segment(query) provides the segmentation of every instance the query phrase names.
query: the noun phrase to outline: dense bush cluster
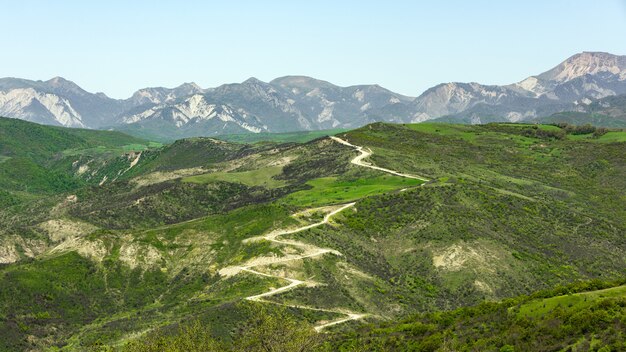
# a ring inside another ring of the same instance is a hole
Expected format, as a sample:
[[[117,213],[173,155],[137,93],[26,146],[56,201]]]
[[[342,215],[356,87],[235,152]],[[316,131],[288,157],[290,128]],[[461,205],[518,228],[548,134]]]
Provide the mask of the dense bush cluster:
[[[618,282],[601,282],[581,283],[540,292],[530,297],[524,296],[506,300],[500,303],[486,302],[473,307],[460,308],[452,311],[423,314],[398,321],[362,327],[353,331],[333,336],[326,346],[329,351],[499,351],[621,351],[626,350],[626,297],[616,297],[600,298],[587,304],[574,306],[559,306],[540,316],[524,316],[519,314],[519,307],[537,297],[550,297],[567,292],[572,293],[581,290],[623,284],[626,280]]]
[[[593,138],[598,138],[607,133],[609,129],[602,127],[596,127],[590,124],[580,125],[573,125],[565,123],[558,123],[554,125],[561,128],[566,134],[577,135],[593,134]]]
[[[530,128],[524,129],[522,133],[525,137],[531,137],[545,139],[552,139],[550,138],[562,140],[566,138],[566,132],[563,130],[551,130],[541,129],[537,126],[533,126]]]
[[[324,337],[315,332],[310,325],[297,319],[285,309],[273,306],[269,308],[262,304],[254,304],[244,308],[247,318],[236,331],[232,339],[225,341],[214,336],[210,326],[204,325],[198,320],[188,323],[181,324],[179,328],[172,333],[162,331],[155,331],[140,339],[130,342],[120,349],[124,352],[159,352],[163,351],[182,352],[197,352],[228,351],[255,352],[259,351],[268,352],[306,352],[318,350]],[[107,351],[112,349],[105,346],[93,345],[91,351]]]

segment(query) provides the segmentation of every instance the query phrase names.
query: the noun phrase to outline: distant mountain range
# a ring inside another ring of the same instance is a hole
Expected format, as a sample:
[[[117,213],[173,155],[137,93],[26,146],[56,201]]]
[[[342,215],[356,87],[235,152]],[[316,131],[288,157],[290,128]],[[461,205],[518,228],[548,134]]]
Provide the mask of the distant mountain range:
[[[71,81],[58,77],[45,81],[33,81],[15,78],[0,78],[0,116],[12,117],[45,124],[98,129],[117,129],[144,136],[164,138],[249,132],[279,132],[336,128],[354,128],[376,121],[399,122],[419,122],[436,119],[472,123],[495,121],[526,121],[566,111],[581,111],[597,100],[626,93],[626,57],[598,52],[585,52],[575,55],[548,71],[513,84],[501,86],[472,83],[444,83],[429,89],[416,98],[404,96],[375,85],[340,87],[324,81],[302,76],[289,76],[276,79],[268,83],[252,78],[237,84],[227,84],[214,88],[204,89],[191,82],[172,89],[160,87],[141,89],[125,100],[112,99],[101,93],[89,93]]]

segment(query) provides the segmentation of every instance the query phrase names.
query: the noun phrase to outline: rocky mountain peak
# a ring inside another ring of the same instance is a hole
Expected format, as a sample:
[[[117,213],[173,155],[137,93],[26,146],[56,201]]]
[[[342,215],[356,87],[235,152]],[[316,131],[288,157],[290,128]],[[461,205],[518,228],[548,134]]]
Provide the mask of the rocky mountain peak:
[[[243,82],[241,83],[244,85],[261,85],[266,84],[266,83],[254,77],[251,77],[249,78]]]
[[[84,94],[88,93],[75,83],[60,76],[56,76],[44,82],[47,87],[53,91],[61,92],[66,93]]]
[[[52,86],[56,86],[57,87],[70,84],[72,84],[74,83],[70,81],[65,79],[64,78],[59,76],[56,76],[45,82],[48,84]]]
[[[539,79],[561,83],[570,81],[576,78],[586,75],[594,75],[605,72],[620,76],[621,79],[626,79],[626,56],[620,56],[602,52],[584,52],[572,56],[554,68],[538,76]]]
[[[203,92],[203,88],[202,88],[197,84],[194,82],[186,82],[177,87],[176,90],[185,91],[190,92],[187,94],[192,94],[196,93]]]

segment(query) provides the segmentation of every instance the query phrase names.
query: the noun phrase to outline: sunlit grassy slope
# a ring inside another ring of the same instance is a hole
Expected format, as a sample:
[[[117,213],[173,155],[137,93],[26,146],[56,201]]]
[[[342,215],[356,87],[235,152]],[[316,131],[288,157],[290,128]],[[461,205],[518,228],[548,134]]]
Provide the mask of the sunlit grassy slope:
[[[388,175],[369,178],[363,178],[352,180],[341,180],[335,177],[320,178],[309,181],[306,184],[312,188],[292,193],[283,199],[286,203],[304,207],[309,207],[333,204],[345,203],[363,198],[369,196],[383,194],[391,191],[404,189],[417,186],[423,183],[423,181]]]

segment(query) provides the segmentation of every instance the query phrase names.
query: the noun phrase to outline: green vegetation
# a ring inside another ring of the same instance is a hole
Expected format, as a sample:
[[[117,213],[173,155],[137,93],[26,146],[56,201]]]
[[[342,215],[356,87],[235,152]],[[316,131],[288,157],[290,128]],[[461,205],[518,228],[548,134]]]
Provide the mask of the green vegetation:
[[[282,172],[282,167],[278,166],[273,166],[249,171],[235,172],[216,172],[183,178],[183,182],[201,183],[205,183],[217,181],[240,183],[250,186],[262,186],[268,188],[276,188],[286,185],[285,181],[275,179],[274,177],[278,175]]]
[[[602,300],[621,297],[626,299],[626,285],[600,290],[577,293],[570,293],[565,295],[542,299],[533,300],[520,306],[515,309],[519,317],[531,317],[535,318],[544,316],[557,309],[580,310],[586,309]]]
[[[233,335],[233,339],[227,341],[214,337],[210,322],[204,323],[197,321],[184,325],[173,331],[159,330],[124,346],[123,351],[155,351],[170,350],[201,351],[379,351],[469,351],[473,350],[490,351],[551,351],[560,350],[583,351],[619,351],[625,348],[626,328],[626,296],[624,292],[603,296],[603,292],[616,292],[624,287],[577,293],[581,290],[592,290],[596,287],[602,287],[616,283],[593,281],[574,284],[536,293],[531,296],[520,296],[500,302],[486,302],[479,305],[455,310],[415,315],[401,320],[366,325],[353,329],[345,328],[330,334],[316,335],[309,326],[298,321],[286,309],[255,305],[244,307],[249,318]],[[583,306],[575,305],[551,307],[542,315],[518,317],[520,310],[529,304],[539,305],[562,296],[551,297],[567,290],[571,296],[592,296],[597,298],[588,302]]]
[[[608,131],[600,136],[594,136],[594,134],[584,134],[572,136],[568,137],[573,140],[586,141],[600,143],[611,143],[626,142],[626,131]]]
[[[52,171],[36,163],[32,159],[25,157],[15,157],[5,161],[0,169],[0,188],[6,191],[22,191],[30,193],[43,194],[51,194],[65,191],[77,188],[82,184],[80,181],[62,172]],[[17,193],[13,193],[17,199],[19,197]]]
[[[599,142],[608,143],[626,142],[626,131],[617,131],[613,132],[608,132],[596,140]]]
[[[445,136],[456,137],[472,142],[481,134],[480,130],[485,128],[487,132],[495,132],[519,135],[532,138],[549,139],[555,139],[586,140],[600,142],[619,142],[624,141],[625,131],[613,129],[613,130],[603,127],[597,127],[591,124],[577,125],[561,122],[556,122],[550,125],[531,124],[519,123],[493,123],[480,126],[456,125],[441,123],[425,123],[409,125],[407,126],[416,131],[427,133],[434,133]],[[605,137],[606,133],[610,136]]]
[[[218,162],[230,159],[237,156],[241,157],[254,149],[249,147],[222,142],[211,138],[190,138],[177,141],[159,150],[155,150],[151,155],[147,155],[148,161],[141,165],[142,171],[171,170],[201,166],[206,166]]]
[[[264,246],[243,246],[241,240],[263,234],[276,226],[286,226],[295,222],[283,207],[259,205],[179,224],[135,232],[129,237],[126,232],[98,231],[84,237],[71,251],[22,262],[0,268],[0,339],[0,350],[20,350],[45,346],[50,343],[59,346],[69,342],[72,349],[81,349],[99,341],[108,343],[123,338],[128,333],[179,319],[192,314],[212,314],[214,308],[239,300],[242,295],[249,295],[283,284],[278,281],[249,274],[222,280],[214,269],[242,262],[256,256],[277,253],[277,249]],[[22,337],[26,333],[33,337],[27,343]],[[48,338],[55,330],[53,339]]]
[[[547,139],[551,138],[564,139],[566,134],[560,127],[549,125],[543,125],[516,123],[493,123],[486,125],[480,125],[476,126],[439,123],[422,123],[407,125],[410,129],[423,133],[434,134],[451,138],[460,138],[473,144],[482,138],[478,137],[485,133],[489,133],[493,137],[500,137],[503,139],[509,138],[513,135],[517,135],[529,138],[538,138]],[[521,139],[522,143],[530,141]]]
[[[521,196],[549,202],[562,201],[578,209],[592,209],[599,216],[624,224],[626,220],[626,213],[620,206],[626,181],[621,175],[626,173],[622,143],[599,143],[591,145],[574,141],[525,135],[529,127],[512,124],[496,124],[461,127],[466,130],[449,136],[433,133],[417,132],[412,125],[406,127],[387,124],[379,124],[374,127],[355,130],[344,136],[353,143],[370,147],[375,152],[371,158],[377,166],[425,176],[431,179],[448,178],[448,183],[478,183]]]
[[[92,261],[72,252],[45,260],[38,260],[0,269],[0,297],[2,317],[0,324],[0,350],[24,350],[35,347],[21,337],[25,334],[33,336],[47,336],[55,332],[55,340],[61,341],[68,337],[67,333],[89,323],[97,317],[111,314],[122,307],[137,307],[151,302],[158,297],[158,288],[163,284],[164,276],[157,270],[142,272],[126,268],[119,263],[111,262],[105,263],[105,268],[99,268]],[[55,331],[54,325],[62,327],[62,331]],[[107,272],[107,276],[99,275],[101,270]]]
[[[240,183],[220,182],[200,183],[182,182],[178,179],[154,184],[138,188],[127,182],[118,182],[100,187],[84,188],[76,192],[79,200],[74,204],[68,205],[67,210],[72,216],[108,229],[141,228],[146,228],[185,221],[234,209],[245,205],[264,202],[277,196],[265,188],[252,188]]]
[[[442,312],[422,314],[398,321],[366,326],[334,335],[325,347],[330,351],[354,351],[358,350],[379,351],[444,351],[448,350],[465,351],[618,351],[626,349],[626,295],[621,287],[609,291],[616,294],[601,296],[605,290],[575,294],[571,296],[592,296],[597,298],[582,305],[557,306],[546,310],[540,315],[520,316],[520,309],[524,309],[527,304],[540,305],[558,298],[532,299],[538,296],[550,297],[565,290],[571,291],[577,288],[593,289],[604,284],[596,282],[574,284],[569,287],[559,287],[553,290],[536,293],[531,297],[523,296],[499,302],[485,302],[477,306]]]
[[[471,126],[461,125],[457,125],[441,123],[421,123],[419,124],[414,124],[408,125],[409,128],[416,131],[424,133],[434,134],[446,136],[452,136],[457,137],[468,140],[473,140],[475,135]]]
[[[143,150],[160,147],[160,144],[149,142],[117,132],[65,128],[40,125],[16,119],[0,118],[0,180],[0,189],[11,192],[12,197],[20,201],[28,200],[29,195],[48,195],[66,191],[84,186],[84,180],[75,178],[71,173],[71,157],[83,155],[89,156],[98,155],[106,159],[118,156],[133,150]]]
[[[380,194],[395,190],[418,186],[423,182],[419,180],[403,178],[394,176],[379,176],[371,178],[361,178],[350,180],[342,180],[335,177],[331,177],[315,179],[307,182],[311,189],[296,192],[291,194],[284,198],[284,202],[304,207],[310,207],[331,204],[345,203],[373,195]]]
[[[70,129],[58,127],[44,126],[16,119],[0,118],[0,155],[9,156],[27,156],[38,162],[44,161],[59,152],[71,149],[85,149],[100,146],[107,148],[115,148],[127,145],[144,145],[149,142],[117,132],[76,129]]]
[[[425,186],[399,193],[373,197],[357,202],[356,211],[347,211],[333,221],[334,226],[309,230],[291,237],[325,248],[334,248],[343,254],[348,265],[367,275],[356,275],[348,270],[338,270],[334,261],[316,269],[306,267],[305,277],[324,277],[329,293],[345,291],[350,301],[366,304],[368,311],[386,316],[392,307],[397,315],[476,304],[485,299],[501,299],[585,277],[615,277],[621,275],[625,264],[620,230],[611,229],[612,224],[592,215],[572,213],[571,209],[561,204],[551,204],[498,192],[488,187],[464,184],[446,184],[438,186]],[[321,289],[297,290],[281,296],[285,299],[304,294],[318,300],[322,298]],[[600,238],[614,245],[599,245],[593,238]]]
[[[16,131],[0,137],[0,261],[0,328],[0,350],[95,349],[210,349],[256,350],[260,340],[283,348],[302,338],[326,336],[312,333],[312,325],[341,318],[340,310],[370,314],[367,318],[326,328],[332,334],[314,349],[341,350],[541,350],[623,348],[615,343],[624,337],[623,286],[604,291],[580,292],[610,288],[604,283],[574,284],[578,280],[622,278],[626,264],[626,234],[624,132],[589,127],[497,123],[477,126],[441,124],[398,125],[378,123],[340,134],[341,138],[373,150],[367,162],[385,168],[427,177],[430,183],[394,176],[349,163],[359,152],[324,137],[301,143],[245,145],[208,138],[189,138],[163,146],[115,133],[54,128],[1,120]],[[321,221],[334,208],[324,206],[357,202],[332,216],[331,222],[273,240],[245,241],[276,230],[292,229]],[[287,277],[308,282],[265,299],[274,303],[254,304],[243,299],[288,285]],[[253,266],[267,277],[243,271],[233,275],[227,269],[252,262],[273,263]],[[253,308],[260,306],[266,318],[256,316]],[[272,261],[285,255],[298,260]],[[330,311],[302,309],[302,305]],[[315,246],[332,252],[315,252]]]
[[[176,334],[170,335],[165,335],[151,334],[141,340],[134,341],[124,346],[123,351],[132,352],[153,352],[170,351],[203,352],[214,352],[225,351],[225,346],[213,337],[210,330],[204,327],[197,321],[194,323],[180,327]]]
[[[297,351],[303,352],[312,351],[319,347],[322,337],[315,332],[311,327],[301,321],[296,319],[283,308],[269,310],[261,305],[258,304],[246,307],[248,318],[238,329],[233,342],[227,343],[214,338],[209,327],[203,325],[198,321],[188,325],[181,326],[178,331],[172,334],[165,334],[161,332],[153,333],[144,338],[130,343],[123,347],[121,351],[136,352],[178,351],[193,352],[232,351],[266,351],[270,352]]]

